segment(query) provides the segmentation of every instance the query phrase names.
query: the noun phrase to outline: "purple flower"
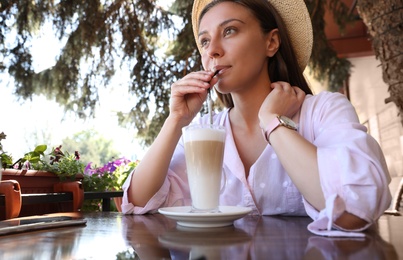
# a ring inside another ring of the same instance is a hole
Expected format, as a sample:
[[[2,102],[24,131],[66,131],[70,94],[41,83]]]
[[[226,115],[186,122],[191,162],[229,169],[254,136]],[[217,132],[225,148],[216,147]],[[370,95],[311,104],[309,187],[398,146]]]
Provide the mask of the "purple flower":
[[[95,172],[95,170],[91,168],[91,166],[92,162],[89,162],[86,166],[84,170],[84,174],[89,175],[93,175]]]
[[[30,170],[31,168],[31,163],[28,161],[26,161],[23,163],[22,170]]]
[[[131,161],[123,157],[110,162],[106,163],[101,167],[92,168],[92,162],[88,163],[85,168],[83,172],[87,175],[99,174],[97,175],[101,176],[105,174],[113,174],[116,170],[118,167],[127,165]]]

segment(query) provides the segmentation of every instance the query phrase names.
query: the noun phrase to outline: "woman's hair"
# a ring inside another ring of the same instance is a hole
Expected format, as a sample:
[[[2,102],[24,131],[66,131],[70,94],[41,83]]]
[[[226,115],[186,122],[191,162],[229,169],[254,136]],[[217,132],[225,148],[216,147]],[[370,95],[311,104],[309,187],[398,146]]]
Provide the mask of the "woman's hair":
[[[211,8],[219,3],[226,2],[231,2],[239,4],[249,9],[259,22],[261,28],[264,33],[268,33],[274,29],[278,28],[281,41],[280,47],[274,56],[269,59],[268,71],[271,82],[282,81],[287,82],[293,86],[297,86],[303,90],[307,94],[313,94],[298,64],[294,50],[291,45],[286,29],[282,19],[272,5],[266,0],[214,0],[206,5],[200,14],[199,22],[203,17]],[[234,106],[231,94],[222,94],[217,92],[219,100],[227,107],[232,107]]]

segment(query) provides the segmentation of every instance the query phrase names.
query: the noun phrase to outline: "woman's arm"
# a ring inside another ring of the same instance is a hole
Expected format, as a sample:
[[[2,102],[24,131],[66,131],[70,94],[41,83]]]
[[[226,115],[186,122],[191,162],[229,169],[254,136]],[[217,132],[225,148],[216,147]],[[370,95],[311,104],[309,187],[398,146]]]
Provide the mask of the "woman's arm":
[[[317,159],[317,148],[305,139],[295,131],[284,127],[279,127],[270,134],[270,142],[284,168],[293,182],[304,197],[310,204],[318,210],[325,208],[325,198],[321,187]]]
[[[288,173],[290,178],[307,201],[319,211],[325,208],[325,200],[322,188],[320,183],[320,179],[317,160],[317,147],[306,140],[296,132],[285,127],[281,127],[272,132],[273,136],[270,141],[281,163]],[[345,211],[334,223],[344,229],[350,230],[359,229],[368,224],[366,221],[352,214]]]
[[[211,87],[209,83],[214,73],[205,71],[200,71],[188,74],[182,79],[174,83],[171,88],[170,113],[161,130],[157,137],[137,167],[132,176],[131,184],[128,190],[128,199],[133,205],[142,207],[146,205],[147,203],[160,188],[163,184],[167,174],[171,159],[181,135],[181,128],[189,124],[200,110],[207,95],[207,89]],[[211,84],[215,84],[213,79]]]
[[[306,200],[318,210],[325,208],[325,201],[322,189],[320,183],[316,151],[316,147],[305,139],[294,130],[283,127],[279,127],[270,133],[268,137],[271,145],[275,151],[281,163],[290,176],[292,180]],[[305,94],[300,88],[290,86],[287,82],[276,82],[272,84],[272,90],[261,106],[259,113],[260,126],[265,129],[271,120],[276,120],[277,114],[291,118],[300,110],[305,98]]]
[[[176,146],[181,135],[181,126],[171,118],[168,117],[163,126],[160,132],[139,164],[132,176],[131,184],[128,190],[128,200],[134,205],[143,207],[158,190],[162,185],[168,171],[169,164]]]
[[[325,208],[325,197],[319,173],[318,152],[318,148],[295,131],[284,127],[279,127],[270,134],[269,138],[270,142],[280,161],[292,180],[306,200],[308,202],[319,211]],[[270,93],[267,99],[263,104],[259,116],[262,126],[266,125],[278,115],[284,115],[292,118],[296,107],[301,108],[298,105],[302,104],[300,90],[285,84],[274,85],[272,93]],[[349,229],[358,229],[368,225],[366,221],[348,212],[344,212],[334,223],[342,228]]]

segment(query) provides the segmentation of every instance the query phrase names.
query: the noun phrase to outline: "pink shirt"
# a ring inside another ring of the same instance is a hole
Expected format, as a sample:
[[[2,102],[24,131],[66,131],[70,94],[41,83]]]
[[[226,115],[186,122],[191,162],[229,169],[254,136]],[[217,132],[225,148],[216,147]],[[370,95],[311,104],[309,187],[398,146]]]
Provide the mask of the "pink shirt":
[[[250,169],[249,176],[245,178],[246,174],[235,145],[228,117],[228,109],[214,116],[214,124],[224,125],[228,133],[226,139],[223,171],[226,177],[226,187],[220,198],[220,205],[228,205],[248,207],[252,209],[252,214],[269,215],[309,215],[314,221],[311,227],[320,229],[327,228],[330,222],[345,210],[369,222],[369,226],[388,208],[391,202],[391,197],[388,187],[390,179],[386,164],[380,147],[374,139],[366,133],[366,128],[360,124],[355,110],[349,101],[340,93],[321,92],[319,95],[307,95],[300,112],[292,119],[299,124],[298,133],[317,147],[318,165],[322,188],[326,199],[326,208],[320,212],[316,211],[310,204],[306,202],[283,168],[272,147],[268,145],[260,156]],[[123,186],[124,194],[122,208],[124,214],[140,214],[156,212],[160,207],[191,205],[190,196],[187,180],[184,150],[182,139],[178,144],[172,158],[165,182],[145,207],[136,207],[128,202],[127,191],[130,184],[131,174]],[[208,117],[206,116],[195,121],[207,123]]]

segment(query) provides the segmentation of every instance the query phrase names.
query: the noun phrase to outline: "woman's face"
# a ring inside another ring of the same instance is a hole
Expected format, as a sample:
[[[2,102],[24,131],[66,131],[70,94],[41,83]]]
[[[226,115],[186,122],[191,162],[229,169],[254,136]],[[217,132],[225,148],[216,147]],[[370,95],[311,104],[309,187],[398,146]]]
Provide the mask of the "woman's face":
[[[268,56],[267,46],[268,42],[268,35],[263,34],[258,21],[248,9],[238,4],[230,2],[223,2],[215,6],[208,11],[200,21],[199,32],[199,43],[202,49],[202,62],[205,70],[215,71],[220,70],[216,87],[218,91],[224,94],[237,92],[249,89],[253,86],[263,85],[267,87],[270,81],[267,70]]]

